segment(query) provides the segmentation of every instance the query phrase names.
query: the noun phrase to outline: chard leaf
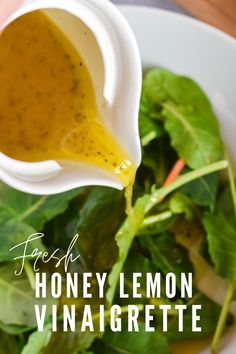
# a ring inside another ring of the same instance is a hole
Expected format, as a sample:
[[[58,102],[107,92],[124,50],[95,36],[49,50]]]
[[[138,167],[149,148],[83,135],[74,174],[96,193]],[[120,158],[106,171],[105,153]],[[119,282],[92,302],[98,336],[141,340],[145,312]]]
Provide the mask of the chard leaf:
[[[30,336],[27,343],[24,347],[21,353],[22,354],[41,354],[42,352],[42,350],[47,344],[50,339],[51,333],[51,324],[46,324],[48,325],[45,325],[43,332],[33,332]]]
[[[123,193],[114,189],[98,187],[92,190],[79,213],[79,218],[77,226],[77,231],[79,235],[78,246],[80,255],[86,269],[96,272],[103,272],[108,270],[112,267],[117,256],[117,247],[114,238],[119,226],[125,218],[125,207]]]
[[[183,186],[180,190],[192,199],[197,205],[202,206],[209,206],[211,210],[214,210],[218,188],[219,178],[218,174],[214,173],[215,174],[210,174],[202,177],[198,179]]]
[[[229,279],[233,284],[236,280],[236,217],[226,217],[222,215],[208,215],[204,218],[203,222],[207,233],[207,237],[209,246],[209,252],[213,262],[219,275]]]
[[[188,257],[188,253],[183,247],[176,243],[173,235],[167,232],[166,232],[161,235],[157,237],[140,237],[141,244],[145,248],[150,252],[153,265],[156,267],[156,271],[158,270],[166,274],[172,272],[176,275],[177,286],[180,287],[181,285],[180,277],[181,273],[193,272],[193,268],[191,263]]]
[[[129,332],[125,329],[122,329],[122,332],[118,333],[114,333],[110,330],[107,330],[102,338],[102,340],[96,341],[93,347],[95,354],[118,354],[122,353],[131,354],[151,354],[155,353],[162,354],[170,354],[167,341],[165,337],[161,333],[155,332],[145,332],[145,325],[139,322],[140,332]]]
[[[0,320],[4,325],[9,325],[36,327],[35,311],[34,306],[36,304],[40,305],[47,304],[47,316],[51,315],[51,306],[56,303],[56,300],[49,297],[46,299],[36,299],[34,291],[31,287],[27,278],[24,273],[20,276],[16,276],[14,273],[16,265],[12,264],[8,264],[0,267]]]

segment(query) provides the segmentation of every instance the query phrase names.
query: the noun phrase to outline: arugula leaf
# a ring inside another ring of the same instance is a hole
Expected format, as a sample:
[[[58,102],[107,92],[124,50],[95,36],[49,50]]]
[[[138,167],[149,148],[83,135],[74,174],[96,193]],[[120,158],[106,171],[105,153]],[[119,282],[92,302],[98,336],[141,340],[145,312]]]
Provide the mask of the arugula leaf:
[[[113,265],[117,255],[117,248],[114,241],[114,237],[121,223],[125,217],[124,197],[122,192],[109,188],[97,187],[92,190],[79,213],[79,217],[76,231],[78,232],[79,236],[78,249],[85,268],[91,271],[100,272],[109,270]]]
[[[198,179],[183,186],[180,190],[193,200],[197,205],[201,206],[210,207],[211,211],[213,211],[215,206],[217,193],[218,189],[219,179],[219,175],[215,173],[204,176]]]
[[[223,156],[223,145],[221,140],[217,118],[215,116],[208,99],[199,86],[193,81],[187,78],[176,75],[168,70],[160,69],[156,69],[149,72],[144,80],[143,87],[143,97],[151,102],[159,112],[161,109],[161,115],[164,120],[164,125],[171,138],[171,144],[176,150],[180,158],[184,160],[191,168],[195,169],[218,160]]]
[[[51,306],[56,303],[56,300],[49,297],[46,299],[36,299],[34,292],[30,286],[29,282],[24,273],[20,276],[15,276],[14,272],[16,266],[11,263],[0,267],[0,321],[6,325],[28,326],[32,327],[36,326],[36,323],[34,307],[35,304],[41,305],[42,304],[47,304],[47,316],[51,315]],[[50,284],[47,285],[50,287]]]
[[[207,237],[209,246],[209,252],[216,268],[218,274],[229,279],[230,281],[235,282],[236,278],[236,217],[227,218],[222,215],[209,215],[204,218],[203,223],[205,227],[207,233]]]
[[[188,253],[183,247],[176,243],[173,235],[167,232],[166,232],[157,237],[140,237],[141,244],[145,248],[150,252],[152,261],[154,265],[157,269],[161,271],[165,274],[171,272],[175,273],[176,277],[177,285],[179,288],[181,285],[180,278],[180,274],[184,272],[193,272],[193,268],[191,263],[188,257]]]
[[[166,338],[161,333],[155,332],[150,333],[145,331],[145,327],[143,323],[139,323],[140,332],[128,332],[127,329],[122,329],[122,332],[114,333],[110,330],[107,329],[104,335],[101,340],[95,342],[92,348],[95,354],[118,354],[122,353],[133,354],[151,354],[155,353],[162,354],[169,354],[168,344]]]
[[[22,354],[41,354],[42,352],[42,350],[47,344],[50,339],[51,333],[51,324],[46,324],[48,325],[45,325],[43,332],[33,332],[30,336],[27,343],[24,347],[21,353]]]

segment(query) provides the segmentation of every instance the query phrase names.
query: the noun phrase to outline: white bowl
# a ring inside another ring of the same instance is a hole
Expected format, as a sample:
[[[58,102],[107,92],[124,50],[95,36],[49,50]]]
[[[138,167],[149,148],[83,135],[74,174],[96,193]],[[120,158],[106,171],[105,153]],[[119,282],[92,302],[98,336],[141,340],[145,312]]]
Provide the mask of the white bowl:
[[[236,78],[236,41],[235,39],[212,27],[189,17],[163,10],[133,6],[121,6],[120,8],[130,24],[136,36],[140,50],[143,66],[145,68],[160,66],[165,67],[177,73],[191,77],[199,83],[209,97],[219,118],[223,135],[224,141],[230,152],[233,158],[235,169],[236,170]],[[222,349],[221,354],[229,354],[236,353],[236,328],[234,327],[224,339],[222,342]],[[215,292],[215,289],[209,289],[209,292]],[[203,353],[205,354],[209,353],[209,348]]]

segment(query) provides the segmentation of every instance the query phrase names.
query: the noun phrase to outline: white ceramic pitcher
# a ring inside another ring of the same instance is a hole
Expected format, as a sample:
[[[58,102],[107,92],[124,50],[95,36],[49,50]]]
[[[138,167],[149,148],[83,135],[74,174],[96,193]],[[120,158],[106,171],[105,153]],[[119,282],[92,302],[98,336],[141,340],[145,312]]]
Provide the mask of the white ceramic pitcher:
[[[120,144],[125,148],[130,155],[133,162],[138,166],[141,159],[141,151],[138,130],[138,115],[142,76],[140,56],[134,35],[128,24],[117,8],[107,0],[26,0],[21,2],[17,10],[8,17],[4,23],[0,25],[0,30],[11,24],[11,22],[27,13],[40,9],[44,11],[46,15],[59,26],[72,42],[86,63],[95,87],[98,108],[104,121]],[[0,152],[0,177],[5,183],[19,190],[34,194],[55,194],[78,187],[88,185],[102,185],[122,189],[124,185],[110,173],[95,166],[82,163],[74,163],[70,162],[60,163],[56,161],[45,161],[32,163],[17,161]],[[81,35],[86,31],[88,32],[88,36]]]

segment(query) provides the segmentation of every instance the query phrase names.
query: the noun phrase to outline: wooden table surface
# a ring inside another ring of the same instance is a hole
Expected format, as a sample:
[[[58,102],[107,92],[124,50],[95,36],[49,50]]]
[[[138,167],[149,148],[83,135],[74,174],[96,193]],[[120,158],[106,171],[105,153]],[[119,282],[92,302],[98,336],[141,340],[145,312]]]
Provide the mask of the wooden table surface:
[[[198,18],[230,34],[236,38],[236,0],[177,0],[175,1],[186,9],[197,18]]]

